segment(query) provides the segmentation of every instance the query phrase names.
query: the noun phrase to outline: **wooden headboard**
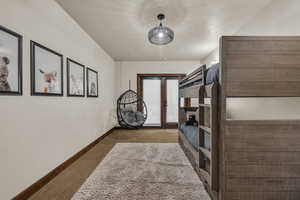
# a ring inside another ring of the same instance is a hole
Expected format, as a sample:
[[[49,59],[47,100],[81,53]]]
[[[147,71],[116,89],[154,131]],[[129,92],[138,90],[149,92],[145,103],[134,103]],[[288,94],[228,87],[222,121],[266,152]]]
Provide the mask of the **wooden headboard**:
[[[220,58],[222,69],[221,71],[222,75],[221,85],[225,88],[225,93],[227,97],[300,97],[300,37],[251,37],[225,36],[221,38]]]

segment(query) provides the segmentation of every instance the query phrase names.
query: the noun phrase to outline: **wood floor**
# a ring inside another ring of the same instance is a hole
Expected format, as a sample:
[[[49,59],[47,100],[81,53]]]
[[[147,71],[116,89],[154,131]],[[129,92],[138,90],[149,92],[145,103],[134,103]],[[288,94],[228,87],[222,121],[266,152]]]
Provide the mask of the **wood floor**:
[[[117,129],[103,140],[69,167],[56,177],[44,187],[30,198],[30,200],[70,200],[73,194],[77,191],[87,178],[93,171],[98,165],[106,155],[113,147],[117,143],[176,143],[178,139],[177,129],[168,130],[164,129],[153,129],[131,130],[123,130]]]

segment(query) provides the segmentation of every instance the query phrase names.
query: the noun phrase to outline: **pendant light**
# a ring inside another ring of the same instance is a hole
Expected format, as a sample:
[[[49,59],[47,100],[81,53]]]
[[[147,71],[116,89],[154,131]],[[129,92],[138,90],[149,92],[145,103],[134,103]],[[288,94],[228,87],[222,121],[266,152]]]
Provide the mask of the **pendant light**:
[[[162,21],[165,19],[165,15],[163,14],[159,14],[157,17],[160,22],[159,26],[153,28],[149,31],[148,36],[149,42],[156,45],[164,45],[168,44],[173,41],[174,37],[174,33],[171,29],[167,27],[162,25]]]

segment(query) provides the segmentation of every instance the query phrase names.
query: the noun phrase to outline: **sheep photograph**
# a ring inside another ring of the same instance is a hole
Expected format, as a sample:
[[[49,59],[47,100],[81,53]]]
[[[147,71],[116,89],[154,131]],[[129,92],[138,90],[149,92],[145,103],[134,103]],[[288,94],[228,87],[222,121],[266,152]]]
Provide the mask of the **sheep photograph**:
[[[63,96],[63,56],[60,54],[52,50],[37,43],[32,41],[31,44],[31,68],[32,75],[31,73],[32,89],[32,95],[57,96]]]

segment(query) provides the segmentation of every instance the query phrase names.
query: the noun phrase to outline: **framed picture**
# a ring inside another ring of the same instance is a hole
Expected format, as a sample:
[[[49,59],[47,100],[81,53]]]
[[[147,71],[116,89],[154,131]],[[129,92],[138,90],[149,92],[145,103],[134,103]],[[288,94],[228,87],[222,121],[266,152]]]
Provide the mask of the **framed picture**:
[[[98,72],[89,68],[87,68],[87,96],[90,97],[98,97]]]
[[[4,27],[0,26],[0,95],[22,95],[22,36]]]
[[[67,58],[67,96],[80,97],[84,97],[85,95],[85,66],[71,59]]]
[[[44,46],[33,41],[31,41],[31,95],[52,96],[63,96],[63,55],[56,52]]]

